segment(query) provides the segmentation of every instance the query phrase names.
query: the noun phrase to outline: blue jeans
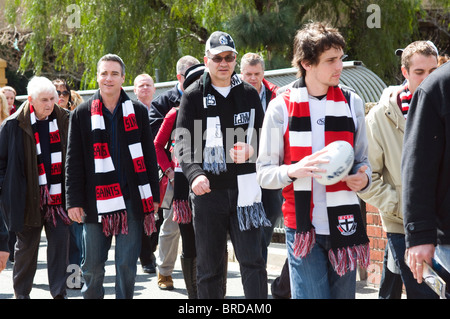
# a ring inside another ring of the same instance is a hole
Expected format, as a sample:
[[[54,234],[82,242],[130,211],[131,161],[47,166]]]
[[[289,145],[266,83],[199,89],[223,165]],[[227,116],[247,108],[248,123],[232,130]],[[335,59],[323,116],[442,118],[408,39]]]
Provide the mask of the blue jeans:
[[[309,254],[303,258],[296,258],[293,254],[292,248],[296,230],[286,227],[286,243],[288,255],[291,291],[292,299],[354,299],[356,291],[356,270],[348,272],[341,277],[334,270],[328,258],[328,252],[331,247],[330,236],[322,235],[316,235],[316,242]]]
[[[229,232],[236,256],[239,263],[245,297],[253,299],[266,299],[268,291],[267,282],[267,274],[261,250],[261,230],[253,228],[245,231],[239,230],[236,207],[237,203],[237,189],[214,189],[209,193],[197,196],[191,192],[191,197],[193,213],[193,222],[197,254],[197,287],[199,299],[220,299],[224,298],[223,283],[224,260],[227,242],[227,232]]]
[[[133,298],[138,257],[140,253],[143,228],[143,218],[140,214],[132,210],[130,201],[125,201],[127,211],[128,233],[127,235],[120,234],[115,236],[115,267],[116,273],[115,290],[117,299],[129,299]],[[85,280],[85,284],[82,289],[83,297],[87,299],[100,299],[104,297],[104,289],[103,284],[105,272],[105,266],[108,256],[108,252],[111,246],[112,236],[106,237],[102,230],[102,224],[98,223],[85,223],[83,231],[83,239],[85,251],[84,259],[82,265],[83,276]]]
[[[393,233],[387,233],[388,244],[391,251],[394,259],[397,266],[400,270],[400,274],[404,283],[408,300],[409,299],[437,299],[438,295],[436,294],[423,282],[419,285],[416,279],[414,279],[413,275],[410,269],[406,264],[404,259],[406,247],[405,238],[405,234]]]

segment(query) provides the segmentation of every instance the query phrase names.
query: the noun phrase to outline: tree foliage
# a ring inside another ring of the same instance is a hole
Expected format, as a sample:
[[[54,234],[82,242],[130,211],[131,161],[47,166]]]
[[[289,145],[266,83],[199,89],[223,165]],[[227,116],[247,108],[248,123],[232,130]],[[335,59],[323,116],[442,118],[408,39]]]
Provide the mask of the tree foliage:
[[[37,74],[61,74],[83,89],[96,87],[96,63],[101,56],[107,53],[116,53],[122,57],[127,67],[127,84],[131,84],[135,76],[144,72],[154,75],[157,68],[160,81],[175,80],[175,64],[182,55],[192,55],[202,60],[206,39],[214,30],[228,31],[236,41],[238,50],[242,54],[249,51],[262,53],[266,61],[267,69],[289,67],[292,54],[292,41],[296,31],[305,23],[311,20],[324,20],[339,28],[348,42],[346,52],[352,60],[360,60],[387,82],[392,82],[398,69],[398,59],[393,53],[396,48],[403,47],[418,37],[418,21],[424,17],[421,0],[277,0],[140,0],[129,2],[114,0],[48,0],[44,1],[24,0],[8,0],[5,12],[11,27],[15,26],[28,34],[19,45],[21,52],[19,69],[23,72],[31,70]],[[367,9],[370,4],[376,4],[380,9],[380,27],[370,28],[367,21],[371,13]],[[436,3],[448,13],[448,0],[432,0]],[[443,24],[448,23],[444,14]]]

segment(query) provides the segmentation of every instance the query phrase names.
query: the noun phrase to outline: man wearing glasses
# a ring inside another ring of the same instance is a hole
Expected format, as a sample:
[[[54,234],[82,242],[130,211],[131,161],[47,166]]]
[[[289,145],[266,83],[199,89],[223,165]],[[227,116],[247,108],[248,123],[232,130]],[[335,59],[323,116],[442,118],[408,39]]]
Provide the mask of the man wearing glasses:
[[[271,225],[266,217],[261,201],[261,191],[256,181],[256,160],[258,133],[263,121],[263,112],[258,93],[250,84],[243,82],[235,72],[237,50],[233,40],[229,34],[217,31],[211,35],[206,44],[204,61],[207,71],[183,93],[177,121],[176,141],[175,146],[178,159],[191,187],[191,196],[197,252],[197,281],[199,298],[223,298],[223,269],[228,231],[241,269],[245,298],[267,298],[267,275],[260,247],[261,231],[259,227]]]

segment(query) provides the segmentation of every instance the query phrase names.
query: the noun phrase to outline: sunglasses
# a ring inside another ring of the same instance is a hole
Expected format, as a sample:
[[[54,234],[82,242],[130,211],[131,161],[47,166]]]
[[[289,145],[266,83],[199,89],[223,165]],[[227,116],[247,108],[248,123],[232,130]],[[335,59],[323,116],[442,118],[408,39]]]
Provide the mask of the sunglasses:
[[[57,90],[57,92],[58,96],[62,95],[65,96],[65,97],[70,95],[70,92],[66,90],[65,91],[61,91]]]
[[[236,56],[234,55],[228,55],[224,57],[216,55],[217,56],[211,57],[207,57],[210,59],[214,62],[216,63],[220,63],[224,60],[228,63],[233,62],[235,60]]]

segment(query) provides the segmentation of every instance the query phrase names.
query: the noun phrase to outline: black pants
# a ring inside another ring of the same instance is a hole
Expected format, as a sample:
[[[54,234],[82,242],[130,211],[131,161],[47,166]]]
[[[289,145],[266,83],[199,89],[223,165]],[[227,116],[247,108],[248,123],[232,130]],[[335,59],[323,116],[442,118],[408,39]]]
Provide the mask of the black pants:
[[[267,273],[261,249],[261,229],[255,228],[243,231],[239,229],[236,206],[237,206],[237,189],[215,189],[210,192],[200,196],[190,193],[194,217],[193,222],[195,234],[195,240],[197,255],[197,287],[199,299],[220,299],[224,297],[223,286],[223,269],[227,238],[227,232],[229,232],[236,256],[239,263],[245,297],[249,299],[267,299]]]
[[[58,216],[56,227],[51,223],[44,222],[44,226],[47,239],[47,265],[49,286],[51,295],[54,298],[58,296],[66,297],[66,283],[69,273],[67,274],[69,245],[69,237],[70,235],[69,226],[64,224]],[[29,296],[32,288],[33,282],[37,267],[37,263],[42,227],[31,227],[25,226],[23,231],[16,233],[17,237],[15,248],[15,263],[13,269],[13,285],[16,296]]]

